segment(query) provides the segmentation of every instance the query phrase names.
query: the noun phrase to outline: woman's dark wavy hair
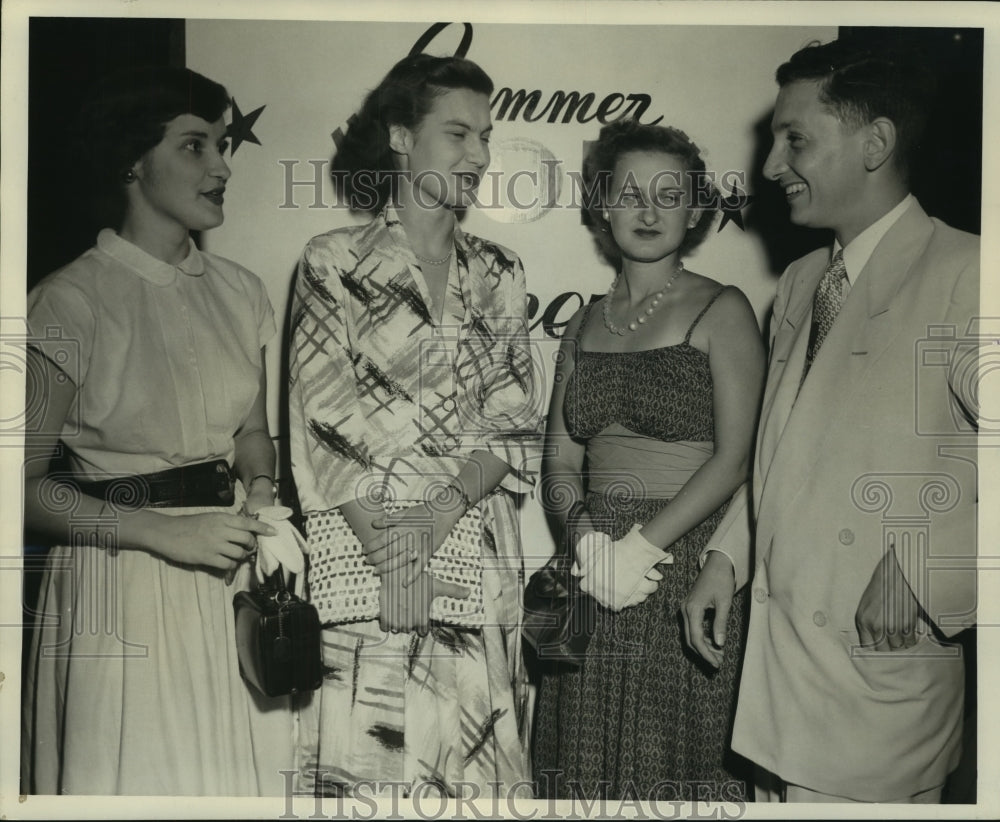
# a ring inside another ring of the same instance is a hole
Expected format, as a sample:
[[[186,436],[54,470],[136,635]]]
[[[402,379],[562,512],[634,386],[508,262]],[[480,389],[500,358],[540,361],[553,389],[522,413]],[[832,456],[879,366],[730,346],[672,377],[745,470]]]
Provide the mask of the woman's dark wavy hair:
[[[909,175],[927,120],[927,113],[936,92],[936,79],[913,51],[894,42],[862,43],[846,39],[838,39],[825,44],[815,41],[798,51],[776,70],[776,80],[780,87],[802,80],[819,82],[819,98],[844,125],[855,130],[879,117],[886,117],[895,124],[897,134],[896,163],[904,177]]]
[[[691,177],[693,193],[703,204],[696,225],[687,231],[678,251],[682,258],[704,241],[717,215],[719,198],[717,190],[706,173],[706,166],[699,149],[683,131],[672,127],[642,124],[632,118],[614,122],[602,127],[597,141],[591,145],[583,164],[583,177],[585,188],[584,221],[592,230],[601,252],[616,269],[621,264],[621,253],[611,233],[609,224],[603,217],[602,212],[610,196],[611,179],[618,160],[625,154],[631,152],[652,152],[668,154],[677,158]]]
[[[91,90],[84,102],[75,129],[75,142],[84,190],[92,201],[95,217],[101,227],[120,228],[125,216],[127,202],[124,177],[138,159],[161,142],[169,121],[183,114],[193,114],[211,123],[221,118],[231,103],[225,87],[187,68],[146,67],[106,77]]]
[[[417,129],[431,108],[436,97],[455,89],[467,89],[490,96],[494,88],[492,80],[476,63],[461,57],[438,57],[421,53],[408,56],[397,63],[375,89],[368,94],[359,111],[348,120],[348,128],[338,145],[331,163],[331,173],[335,187],[352,211],[377,212],[383,208],[392,194],[395,168],[394,154],[389,145],[389,126],[401,125],[413,130]]]

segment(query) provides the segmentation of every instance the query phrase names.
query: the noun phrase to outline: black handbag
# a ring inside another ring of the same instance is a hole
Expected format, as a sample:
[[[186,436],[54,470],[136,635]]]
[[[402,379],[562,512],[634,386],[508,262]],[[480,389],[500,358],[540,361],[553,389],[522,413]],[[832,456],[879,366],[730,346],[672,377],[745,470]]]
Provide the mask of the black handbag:
[[[538,660],[580,666],[584,662],[594,625],[596,601],[579,589],[579,579],[569,572],[573,562],[568,556],[561,554],[555,556],[544,566],[531,575],[525,590],[523,600],[524,610],[522,632],[524,639],[534,650]]]
[[[241,677],[264,696],[275,697],[318,689],[322,681],[321,624],[315,607],[299,598],[285,586],[281,567],[260,586],[235,594],[233,602],[235,615],[236,641]]]

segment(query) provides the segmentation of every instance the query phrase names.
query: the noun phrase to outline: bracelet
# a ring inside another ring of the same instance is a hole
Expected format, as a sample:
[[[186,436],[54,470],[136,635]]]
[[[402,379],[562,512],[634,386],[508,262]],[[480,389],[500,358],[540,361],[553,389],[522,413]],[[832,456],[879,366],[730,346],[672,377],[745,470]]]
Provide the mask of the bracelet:
[[[258,474],[249,481],[246,486],[247,493],[249,493],[251,488],[256,481],[261,478],[265,478],[271,483],[273,495],[276,497],[278,493],[278,488],[276,483],[270,475],[266,474]]]

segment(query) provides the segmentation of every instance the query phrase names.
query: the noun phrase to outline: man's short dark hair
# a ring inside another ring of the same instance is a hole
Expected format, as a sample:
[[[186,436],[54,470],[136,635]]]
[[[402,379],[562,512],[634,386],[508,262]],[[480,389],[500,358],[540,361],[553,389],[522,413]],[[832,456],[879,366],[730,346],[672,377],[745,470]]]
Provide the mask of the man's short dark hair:
[[[885,116],[895,124],[897,134],[896,163],[904,177],[908,175],[920,143],[935,90],[935,79],[913,52],[892,43],[854,42],[848,39],[840,39],[824,44],[812,43],[797,52],[776,70],[776,80],[781,87],[797,81],[815,81],[820,83],[820,98],[843,124],[854,129]]]

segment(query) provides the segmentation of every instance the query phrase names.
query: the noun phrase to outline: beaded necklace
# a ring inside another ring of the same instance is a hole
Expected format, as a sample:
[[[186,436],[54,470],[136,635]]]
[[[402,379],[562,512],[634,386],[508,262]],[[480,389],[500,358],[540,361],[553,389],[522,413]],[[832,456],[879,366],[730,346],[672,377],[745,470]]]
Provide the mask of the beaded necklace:
[[[603,312],[604,325],[610,334],[622,336],[628,331],[635,332],[658,308],[665,294],[672,286],[684,267],[683,263],[679,263],[675,270],[662,288],[653,294],[651,304],[626,325],[616,327],[610,318],[610,305],[612,297],[622,277],[621,271],[616,277],[610,288],[604,301]]]

